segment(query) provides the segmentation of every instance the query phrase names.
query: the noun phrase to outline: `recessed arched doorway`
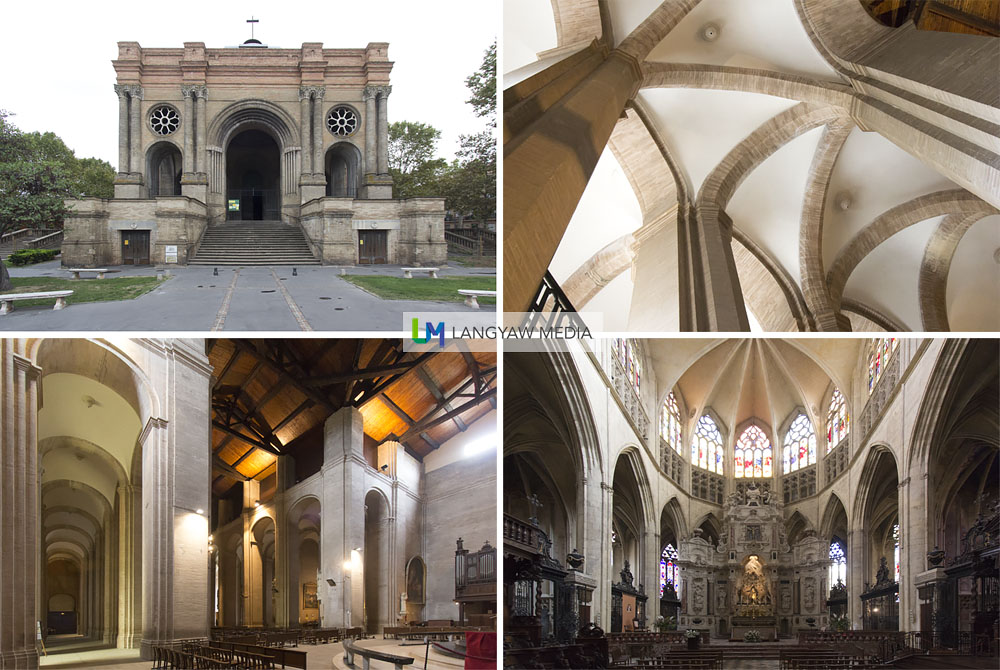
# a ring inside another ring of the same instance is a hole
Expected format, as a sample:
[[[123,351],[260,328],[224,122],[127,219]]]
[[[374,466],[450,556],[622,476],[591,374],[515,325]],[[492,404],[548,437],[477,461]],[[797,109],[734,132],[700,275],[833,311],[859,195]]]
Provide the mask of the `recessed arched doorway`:
[[[256,129],[249,129],[235,135],[229,143],[226,152],[226,202],[227,220],[259,221],[264,220],[275,221],[281,219],[281,192],[280,149],[278,144],[269,133]]]

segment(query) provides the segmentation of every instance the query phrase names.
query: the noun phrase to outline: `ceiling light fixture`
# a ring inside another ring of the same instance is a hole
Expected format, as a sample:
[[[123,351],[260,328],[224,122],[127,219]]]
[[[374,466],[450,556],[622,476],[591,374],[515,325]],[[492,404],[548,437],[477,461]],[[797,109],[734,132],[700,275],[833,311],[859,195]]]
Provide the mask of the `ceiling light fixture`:
[[[713,42],[717,40],[720,34],[720,29],[718,25],[714,23],[708,23],[701,28],[700,35],[703,40],[709,42]]]
[[[834,205],[837,210],[842,211],[846,211],[852,206],[853,202],[850,192],[846,191],[841,191],[834,197]]]

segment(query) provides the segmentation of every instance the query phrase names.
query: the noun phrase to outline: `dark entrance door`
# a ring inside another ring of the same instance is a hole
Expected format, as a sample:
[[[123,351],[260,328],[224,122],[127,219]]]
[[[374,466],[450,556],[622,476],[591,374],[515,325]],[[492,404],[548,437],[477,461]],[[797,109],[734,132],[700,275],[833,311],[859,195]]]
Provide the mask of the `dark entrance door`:
[[[149,254],[149,247],[150,231],[146,230],[134,230],[126,231],[121,231],[122,255],[122,263],[125,265],[146,265],[150,263]]]
[[[76,611],[63,612],[49,611],[47,617],[48,633],[56,635],[71,634],[76,634],[77,630]]]
[[[359,264],[387,264],[387,231],[383,230],[359,230],[359,250],[358,252]]]

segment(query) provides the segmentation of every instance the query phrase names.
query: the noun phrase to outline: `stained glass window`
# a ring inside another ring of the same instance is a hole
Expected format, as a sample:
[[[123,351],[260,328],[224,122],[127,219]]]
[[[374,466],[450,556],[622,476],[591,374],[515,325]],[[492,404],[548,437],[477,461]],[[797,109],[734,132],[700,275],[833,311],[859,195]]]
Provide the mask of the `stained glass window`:
[[[894,545],[894,580],[899,583],[900,577],[900,538],[899,527],[898,523],[893,525],[892,533],[892,537]]]
[[[678,557],[678,553],[672,544],[668,543],[661,553],[660,568],[660,580],[659,597],[663,597],[663,592],[665,587],[668,582],[672,583],[679,597],[680,588],[679,569],[677,565]]]
[[[673,392],[670,392],[667,397],[662,408],[660,420],[660,434],[666,443],[677,452],[680,453],[682,447],[680,414],[677,402]]]
[[[718,474],[723,474],[723,450],[721,434],[713,419],[706,413],[698,421],[692,441],[692,464]]]
[[[744,431],[737,442],[735,447],[734,476],[738,478],[767,477],[772,477],[772,448],[768,438],[762,429],[755,425],[750,425]]]
[[[846,557],[843,545],[839,541],[835,540],[830,544],[829,553],[830,564],[829,571],[829,584],[831,588],[836,585],[838,581],[846,585],[847,581],[846,576]]]
[[[839,389],[835,388],[832,396],[828,413],[827,428],[827,435],[828,439],[827,448],[827,453],[839,444],[848,435],[850,427],[850,421],[845,400]]]
[[[792,422],[786,434],[783,449],[783,472],[788,473],[816,463],[816,437],[811,423],[805,414],[801,413]]]
[[[615,355],[622,366],[635,391],[638,395],[640,389],[642,374],[642,368],[641,357],[637,343],[631,339],[618,338],[613,341],[613,347]]]
[[[874,338],[871,343],[869,348],[868,367],[868,388],[869,394],[871,394],[881,377],[898,346],[898,338]]]

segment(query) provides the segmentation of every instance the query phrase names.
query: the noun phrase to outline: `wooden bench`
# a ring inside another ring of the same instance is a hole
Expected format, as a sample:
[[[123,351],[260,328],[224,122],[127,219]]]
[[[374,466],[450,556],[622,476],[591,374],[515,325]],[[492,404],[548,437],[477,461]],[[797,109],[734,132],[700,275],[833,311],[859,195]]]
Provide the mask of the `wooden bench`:
[[[13,310],[13,301],[25,300],[55,298],[54,310],[60,310],[66,307],[66,297],[70,296],[75,291],[71,290],[63,290],[59,291],[50,291],[30,293],[10,294],[6,294],[0,295],[0,315],[6,314]]]
[[[92,272],[97,273],[97,279],[105,279],[105,273],[115,273],[120,271],[118,270],[105,269],[97,268],[72,268],[66,270],[72,273],[72,280],[80,280],[80,273],[85,272]]]
[[[459,289],[458,294],[466,296],[465,305],[474,309],[479,309],[479,305],[477,297],[496,297],[496,290],[477,290]]]
[[[344,640],[343,645],[345,653],[343,659],[345,664],[349,667],[354,667],[354,656],[357,655],[361,656],[363,660],[363,670],[369,670],[371,660],[376,660],[394,664],[395,670],[402,670],[403,666],[412,664],[415,658],[395,655],[362,648],[354,644],[352,640]]]
[[[427,272],[430,278],[438,278],[437,272],[440,270],[436,267],[419,267],[421,268],[404,267],[403,270],[405,278],[413,278],[412,272]]]
[[[281,664],[282,668],[287,667],[298,668],[302,670],[306,670],[307,652],[279,647],[269,647],[259,645],[220,641],[212,643],[215,647],[235,652],[242,652],[264,657],[271,659],[275,665]]]

